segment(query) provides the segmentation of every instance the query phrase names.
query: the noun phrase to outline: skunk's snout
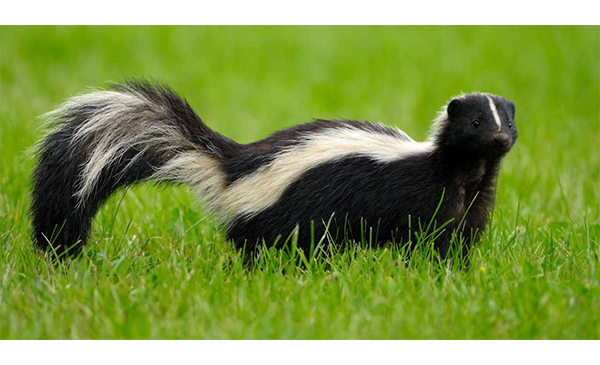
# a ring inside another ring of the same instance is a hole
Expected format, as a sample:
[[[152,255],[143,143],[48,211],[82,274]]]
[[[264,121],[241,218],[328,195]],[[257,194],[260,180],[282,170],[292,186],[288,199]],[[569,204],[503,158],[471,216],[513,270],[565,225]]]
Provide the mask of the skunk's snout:
[[[494,134],[493,139],[494,143],[498,146],[507,148],[510,144],[510,137],[508,133],[504,132],[499,132]]]

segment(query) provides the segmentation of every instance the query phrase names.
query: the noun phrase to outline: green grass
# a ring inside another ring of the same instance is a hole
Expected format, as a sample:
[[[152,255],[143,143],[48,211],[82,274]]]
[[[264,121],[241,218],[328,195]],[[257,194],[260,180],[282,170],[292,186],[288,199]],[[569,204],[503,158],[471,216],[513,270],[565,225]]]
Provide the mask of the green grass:
[[[158,339],[600,339],[600,27],[0,27],[0,339]],[[172,85],[214,129],[241,142],[255,141],[274,131],[318,117],[370,120],[398,126],[419,141],[426,138],[432,118],[452,95],[478,90],[500,94],[516,102],[520,138],[502,167],[491,228],[474,251],[470,271],[430,264],[424,254],[416,254],[408,265],[394,248],[370,249],[355,247],[298,267],[289,264],[287,252],[269,251],[257,265],[247,268],[214,219],[186,188],[145,185],[118,192],[101,210],[94,223],[91,242],[81,259],[57,267],[35,250],[30,238],[28,209],[32,160],[26,152],[43,135],[36,117],[89,86],[103,86],[108,81],[121,81],[130,76],[154,77]]]

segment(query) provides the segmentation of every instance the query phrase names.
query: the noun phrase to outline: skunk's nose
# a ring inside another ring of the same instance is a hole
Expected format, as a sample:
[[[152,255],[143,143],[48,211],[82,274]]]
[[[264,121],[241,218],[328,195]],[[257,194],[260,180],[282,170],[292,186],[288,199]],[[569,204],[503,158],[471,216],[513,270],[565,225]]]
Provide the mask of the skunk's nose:
[[[500,132],[502,133],[498,133],[494,134],[493,139],[496,144],[503,146],[507,146],[509,143],[509,138],[510,140],[508,133],[504,132]]]

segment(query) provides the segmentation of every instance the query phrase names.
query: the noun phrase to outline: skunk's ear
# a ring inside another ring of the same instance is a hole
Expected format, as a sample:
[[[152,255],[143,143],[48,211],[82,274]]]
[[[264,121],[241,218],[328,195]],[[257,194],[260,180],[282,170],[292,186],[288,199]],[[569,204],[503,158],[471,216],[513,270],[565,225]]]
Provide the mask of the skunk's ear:
[[[447,113],[451,120],[456,119],[461,113],[464,107],[464,104],[462,100],[458,99],[454,99],[448,104],[447,109]]]
[[[508,109],[513,120],[514,120],[516,112],[515,104],[511,101],[508,101]]]

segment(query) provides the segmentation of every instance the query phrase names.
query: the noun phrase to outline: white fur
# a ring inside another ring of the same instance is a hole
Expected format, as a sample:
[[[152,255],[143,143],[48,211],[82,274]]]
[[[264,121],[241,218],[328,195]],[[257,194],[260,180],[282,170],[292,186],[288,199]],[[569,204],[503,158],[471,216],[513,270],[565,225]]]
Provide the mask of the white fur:
[[[83,167],[81,183],[75,194],[78,198],[80,207],[94,188],[103,169],[123,156],[124,153],[132,147],[138,146],[140,151],[128,164],[134,163],[146,150],[167,151],[178,149],[193,148],[192,144],[184,138],[176,127],[168,123],[169,114],[164,109],[137,93],[125,93],[110,91],[97,91],[91,93],[79,95],[68,100],[59,108],[47,116],[51,118],[56,118],[82,105],[99,108],[96,112],[77,128],[70,143],[71,153],[76,153],[75,149],[82,148],[88,150],[89,156]],[[164,116],[161,121],[157,121],[157,116]]]
[[[493,115],[495,121],[498,126],[498,130],[501,130],[501,121],[497,111],[497,109],[493,100],[489,95],[485,94],[489,102],[489,105]]]
[[[133,146],[138,146],[140,151],[129,164],[135,162],[147,149],[172,157],[149,179],[184,183],[192,186],[217,212],[222,218],[230,218],[253,215],[265,209],[278,201],[287,187],[308,170],[320,164],[335,161],[355,155],[368,157],[379,163],[387,163],[419,154],[430,153],[433,149],[433,142],[416,142],[398,129],[396,136],[374,131],[367,131],[349,126],[324,130],[303,135],[298,143],[278,153],[271,162],[228,186],[226,185],[227,177],[220,167],[220,161],[192,145],[175,126],[168,124],[169,112],[136,93],[98,91],[72,98],[53,114],[59,115],[81,105],[96,106],[99,110],[78,128],[71,143],[73,149],[82,148],[88,151],[89,157],[83,168],[81,184],[76,194],[81,205],[94,188],[103,169],[119,159]]]
[[[286,188],[309,169],[323,163],[334,161],[353,155],[359,155],[369,157],[378,162],[387,163],[413,155],[430,152],[433,145],[429,142],[421,143],[392,136],[374,132],[369,132],[348,127],[340,129],[332,129],[303,136],[302,143],[293,146],[281,152],[267,165],[227,186],[225,173],[220,169],[218,160],[196,152],[187,152],[172,159],[152,177],[159,180],[176,181],[193,186],[200,196],[224,219],[257,214],[278,201]]]
[[[406,136],[409,140],[374,132],[369,132],[348,127],[340,129],[332,129],[317,133],[306,134],[303,139],[303,143],[292,147],[280,153],[272,162],[249,175],[238,180],[226,189],[219,204],[228,211],[230,215],[251,215],[261,211],[278,201],[287,187],[309,169],[323,163],[336,161],[352,155],[357,155],[369,157],[378,162],[387,163],[416,154],[429,153],[432,149],[431,142],[419,143],[414,141]]]
[[[220,161],[197,151],[189,151],[180,154],[171,159],[154,174],[151,179],[155,179],[161,181],[166,181],[177,182],[192,186],[201,198],[204,200],[223,218],[228,216],[229,211],[228,207],[223,204],[226,181],[226,175],[220,167]]]

